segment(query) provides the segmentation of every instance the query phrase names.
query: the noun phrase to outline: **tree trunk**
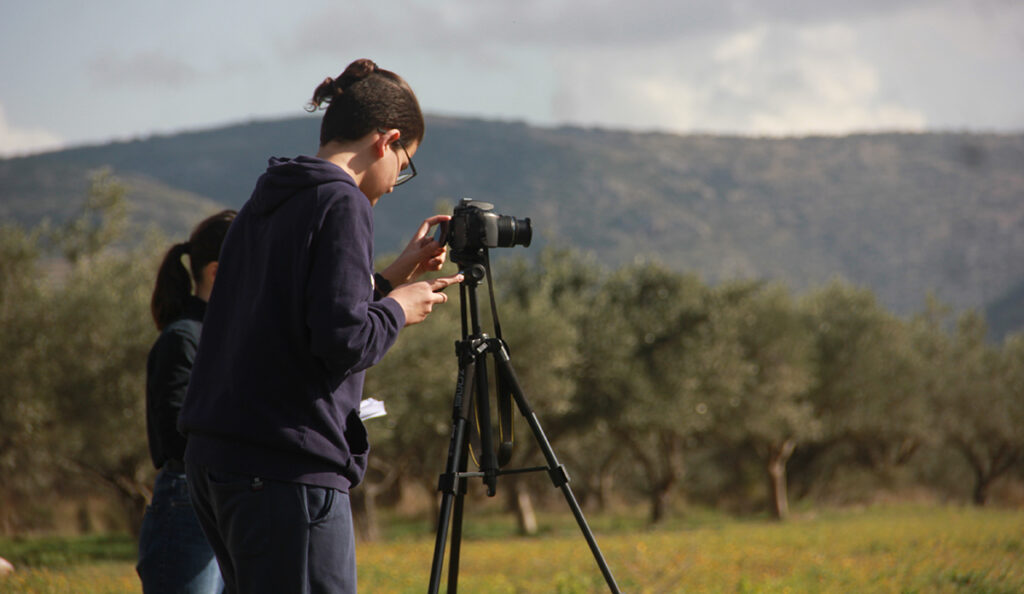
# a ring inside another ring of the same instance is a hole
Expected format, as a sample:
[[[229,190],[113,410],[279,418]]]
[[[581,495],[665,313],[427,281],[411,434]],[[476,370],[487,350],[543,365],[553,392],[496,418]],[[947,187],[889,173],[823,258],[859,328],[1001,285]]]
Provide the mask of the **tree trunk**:
[[[148,499],[144,496],[138,493],[121,496],[126,513],[129,530],[133,537],[137,538],[140,534],[146,507],[148,503]]]
[[[671,498],[671,493],[672,481],[664,481],[651,489],[650,496],[650,525],[654,526],[662,522],[666,515]]]
[[[530,494],[520,481],[516,481],[511,492],[515,500],[514,505],[519,533],[521,535],[529,536],[536,535],[538,531],[538,525],[536,515]]]
[[[354,522],[359,539],[364,542],[373,542],[379,540],[380,536],[379,520],[376,503],[376,493],[368,485],[363,488],[350,491],[350,500],[353,508]]]
[[[786,465],[795,448],[796,444],[794,440],[785,440],[782,444],[771,448],[767,470],[774,517],[778,520],[783,521],[789,518]]]
[[[976,451],[968,440],[961,439],[954,442],[963,454],[974,472],[975,482],[972,499],[975,506],[984,506],[987,502],[991,484],[1004,474],[1013,468],[1022,456],[1022,451],[1010,445],[1004,444],[999,447],[993,452],[987,454],[983,451]]]
[[[627,438],[637,462],[641,465],[650,484],[648,494],[650,505],[649,525],[657,525],[663,520],[670,509],[672,491],[683,473],[683,457],[679,442],[678,436],[672,434],[660,433],[655,435],[653,454],[629,436]]]
[[[976,481],[973,493],[973,504],[980,507],[987,503],[989,488],[991,480],[984,478],[979,475]]]

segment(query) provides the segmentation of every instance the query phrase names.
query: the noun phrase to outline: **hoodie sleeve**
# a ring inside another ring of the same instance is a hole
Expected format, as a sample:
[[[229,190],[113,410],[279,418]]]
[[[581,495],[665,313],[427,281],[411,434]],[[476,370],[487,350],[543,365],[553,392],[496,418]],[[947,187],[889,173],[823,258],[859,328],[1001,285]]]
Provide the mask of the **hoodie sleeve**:
[[[184,400],[197,347],[198,323],[192,322],[194,330],[189,329],[189,321],[178,321],[166,327],[152,347],[147,365],[147,417],[149,425],[150,447],[154,463],[159,469],[168,459],[183,460],[186,440],[177,430],[178,415]]]
[[[320,226],[312,238],[310,271],[306,290],[307,320],[312,354],[323,360],[340,379],[352,373],[364,370],[377,363],[392,345],[405,322],[404,312],[394,299],[373,300],[372,236],[373,230],[372,206],[364,196],[348,194],[329,203]]]

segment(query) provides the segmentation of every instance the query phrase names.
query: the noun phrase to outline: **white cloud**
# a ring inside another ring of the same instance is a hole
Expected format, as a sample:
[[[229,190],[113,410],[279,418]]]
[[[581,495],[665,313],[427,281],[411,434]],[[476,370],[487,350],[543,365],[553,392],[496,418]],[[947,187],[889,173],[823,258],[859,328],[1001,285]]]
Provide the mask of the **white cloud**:
[[[838,24],[789,26],[759,23],[726,36],[684,40],[638,48],[627,53],[621,50],[564,52],[558,63],[560,85],[554,111],[556,119],[587,125],[595,123],[639,129],[666,129],[679,132],[737,133],[759,135],[805,134],[838,134],[863,131],[898,130],[923,130],[928,122],[922,110],[886,94],[880,71],[885,66],[868,60],[855,28]]]
[[[63,144],[63,140],[58,136],[50,132],[42,130],[18,129],[11,127],[6,118],[4,108],[0,104],[0,157],[13,157],[60,148]]]
[[[712,58],[718,62],[731,62],[748,59],[755,56],[764,44],[768,31],[768,26],[760,25],[752,29],[733,34],[728,36],[713,49]]]
[[[803,28],[791,34],[784,32],[793,42],[777,41],[766,52],[774,63],[759,65],[760,92],[757,101],[747,105],[750,132],[762,134],[781,134],[794,131],[831,134],[873,130],[922,130],[927,122],[923,112],[886,96],[880,82],[880,66],[865,59],[854,30],[845,26],[833,25]],[[750,64],[737,64],[742,70]]]

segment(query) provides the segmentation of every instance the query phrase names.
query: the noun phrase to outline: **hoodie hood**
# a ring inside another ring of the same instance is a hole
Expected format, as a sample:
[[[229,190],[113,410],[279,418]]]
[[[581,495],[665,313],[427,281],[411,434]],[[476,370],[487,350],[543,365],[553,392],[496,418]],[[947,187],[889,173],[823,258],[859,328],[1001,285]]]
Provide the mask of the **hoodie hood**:
[[[258,180],[249,202],[254,214],[265,215],[270,213],[297,194],[328,183],[345,183],[358,190],[358,187],[350,175],[338,166],[326,160],[315,157],[301,156],[294,158],[270,157],[266,171]]]

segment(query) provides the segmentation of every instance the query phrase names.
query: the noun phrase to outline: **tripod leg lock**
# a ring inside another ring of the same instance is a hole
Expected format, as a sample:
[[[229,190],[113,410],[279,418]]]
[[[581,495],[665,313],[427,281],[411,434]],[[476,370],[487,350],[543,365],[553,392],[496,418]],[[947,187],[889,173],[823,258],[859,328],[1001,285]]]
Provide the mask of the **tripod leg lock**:
[[[439,476],[438,491],[442,493],[448,493],[454,495],[465,495],[467,492],[467,483],[456,473],[446,473]]]
[[[555,487],[560,488],[569,483],[571,479],[565,466],[560,464],[557,467],[548,469],[548,473]]]

